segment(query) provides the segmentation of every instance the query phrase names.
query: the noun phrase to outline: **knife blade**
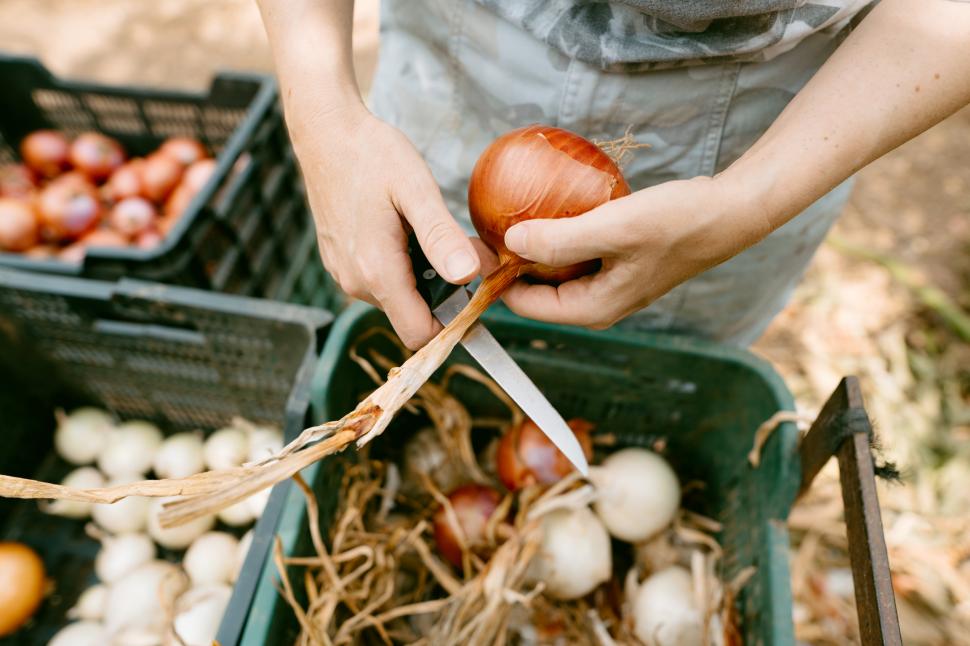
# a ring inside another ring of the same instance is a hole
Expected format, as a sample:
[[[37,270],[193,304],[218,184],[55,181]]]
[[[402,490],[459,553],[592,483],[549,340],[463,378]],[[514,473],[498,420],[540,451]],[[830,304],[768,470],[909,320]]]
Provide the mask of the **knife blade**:
[[[521,368],[484,326],[477,321],[465,335],[461,343],[470,354],[567,458],[583,476],[588,476],[588,464],[580,444],[565,421]],[[434,315],[442,324],[447,325],[469,302],[469,292],[463,287],[450,284],[438,275],[422,252],[416,238],[412,235],[409,241],[409,251],[418,291],[431,308]]]
[[[561,416],[522,369],[483,325],[477,321],[469,330],[461,341],[464,348],[515,402],[522,410],[548,437],[582,475],[588,476],[588,464],[579,441]],[[442,324],[447,325],[469,302],[468,290],[460,288],[432,311]]]

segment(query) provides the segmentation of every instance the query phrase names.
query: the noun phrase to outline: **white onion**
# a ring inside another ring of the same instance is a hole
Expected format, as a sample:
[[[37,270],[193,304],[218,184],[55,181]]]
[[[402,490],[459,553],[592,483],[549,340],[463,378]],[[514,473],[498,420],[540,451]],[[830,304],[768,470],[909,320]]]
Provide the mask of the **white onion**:
[[[125,533],[114,536],[106,536],[102,541],[102,546],[96,557],[94,566],[96,574],[100,580],[106,583],[114,583],[140,566],[153,560],[156,554],[156,548],[150,537],[143,533]]]
[[[273,489],[268,487],[260,491],[245,499],[244,501],[250,513],[254,519],[258,519],[262,514],[269,500],[272,490]]]
[[[103,625],[94,621],[79,621],[65,626],[58,631],[48,643],[47,646],[104,646],[110,643],[109,636]]]
[[[162,432],[153,424],[143,421],[129,421],[120,425],[109,435],[107,444],[98,458],[98,466],[107,476],[112,477],[133,473],[143,475],[151,469],[156,454],[163,440]]]
[[[206,584],[228,583],[232,580],[235,567],[239,542],[236,537],[225,532],[213,531],[204,534],[197,538],[190,546],[183,557],[182,564],[191,581],[194,586]]]
[[[98,469],[90,466],[84,466],[71,471],[61,482],[62,486],[81,489],[99,488],[105,486],[105,478]],[[53,500],[41,506],[46,513],[72,518],[85,518],[89,516],[93,505],[89,502],[66,500]]]
[[[650,576],[640,587],[633,602],[634,630],[636,636],[648,646],[702,646],[703,642],[702,612],[695,604],[691,574],[682,567],[672,566]]]
[[[215,523],[215,516],[211,515],[204,516],[175,527],[167,528],[162,527],[159,519],[165,503],[179,498],[169,497],[167,498],[158,498],[151,501],[148,513],[147,529],[150,536],[160,545],[169,549],[183,549],[187,547],[197,538],[211,529]]]
[[[283,435],[281,431],[275,428],[253,427],[249,430],[248,441],[248,461],[258,461],[275,455],[283,448]]]
[[[108,586],[101,584],[95,584],[82,592],[74,606],[68,610],[67,615],[68,619],[76,619],[94,621],[99,621],[103,618],[107,600]]]
[[[91,513],[93,519],[104,529],[111,533],[116,534],[142,531],[146,525],[146,520],[151,500],[140,496],[131,496],[110,504],[94,504]],[[114,478],[108,482],[107,486],[126,484],[140,480],[142,476],[135,474],[129,474]]]
[[[178,644],[180,639],[185,646],[211,646],[216,636],[220,624],[232,593],[232,588],[225,584],[217,584],[192,588],[178,599],[175,617],[172,628],[179,639],[167,639],[166,644]]]
[[[182,478],[202,472],[205,467],[203,455],[203,441],[197,433],[184,432],[173,435],[165,439],[154,456],[153,471],[158,478]]]
[[[241,527],[251,523],[255,520],[246,498],[225,508],[219,511],[217,515],[219,520],[228,525],[235,527]]]
[[[612,564],[610,538],[605,528],[595,514],[586,507],[574,509],[560,509],[547,513],[542,519],[542,541],[538,552],[530,566],[530,574],[533,579],[543,582],[549,595],[559,599],[574,599],[585,595],[611,577]]]
[[[431,426],[418,431],[405,444],[403,450],[403,481],[405,488],[423,491],[422,476],[427,476],[443,491],[452,491],[465,481],[467,477],[460,464],[450,456],[443,446],[437,430]],[[482,462],[486,464],[496,464],[494,457],[484,456]]]
[[[115,634],[123,630],[131,630],[156,632],[160,635],[164,629],[164,615],[160,609],[169,606],[187,587],[187,578],[177,566],[166,561],[156,560],[145,564],[134,570],[110,587],[105,614],[105,625],[109,632]]]
[[[243,536],[239,541],[235,558],[234,571],[232,577],[232,581],[236,580],[241,572],[253,540],[254,530],[250,529]]]
[[[106,445],[109,434],[113,427],[113,420],[107,412],[93,407],[82,407],[66,415],[59,413],[57,427],[54,437],[54,443],[57,453],[68,462],[78,465],[90,464],[97,458]]]
[[[247,460],[249,452],[249,440],[246,432],[238,428],[229,427],[218,430],[207,438],[204,444],[204,460],[209,469],[216,470],[237,467]]]
[[[673,520],[680,503],[680,486],[676,475],[668,463],[656,453],[641,448],[627,448],[612,454],[598,467],[590,468],[590,479],[597,490],[597,497],[593,507],[611,534],[619,539],[630,542],[638,542],[649,538],[668,525]]]

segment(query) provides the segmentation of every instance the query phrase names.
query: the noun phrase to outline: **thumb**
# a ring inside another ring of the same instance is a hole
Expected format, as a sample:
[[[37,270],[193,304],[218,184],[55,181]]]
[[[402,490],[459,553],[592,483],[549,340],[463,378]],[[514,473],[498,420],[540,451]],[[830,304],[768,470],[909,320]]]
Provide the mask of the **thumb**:
[[[598,212],[598,208],[580,216],[552,219],[538,219],[520,222],[506,231],[504,241],[509,250],[528,260],[551,266],[561,267],[576,263],[611,256],[616,250],[607,242],[605,234],[609,226],[607,214]]]
[[[466,283],[478,274],[480,267],[479,257],[469,238],[447,209],[438,188],[429,175],[429,181],[422,182],[404,197],[401,211],[413,229],[421,247],[432,266],[446,280],[453,283]]]

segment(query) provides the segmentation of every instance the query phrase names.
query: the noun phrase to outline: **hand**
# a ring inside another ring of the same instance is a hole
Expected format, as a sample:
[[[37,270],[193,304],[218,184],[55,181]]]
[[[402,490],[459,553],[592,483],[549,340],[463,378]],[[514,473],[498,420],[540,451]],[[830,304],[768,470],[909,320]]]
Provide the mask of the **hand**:
[[[325,118],[291,119],[292,138],[305,178],[324,265],[347,294],[383,308],[398,335],[409,348],[418,349],[441,328],[414,287],[415,281],[408,255],[405,222],[413,229],[428,259],[441,276],[453,283],[466,283],[477,275],[481,264],[474,246],[447,210],[428,166],[404,134],[370,114],[361,106],[327,112]]]
[[[521,281],[513,285],[503,297],[507,305],[519,315],[544,321],[603,329],[646,306],[677,285],[736,254],[768,234],[771,229],[765,217],[744,199],[748,193],[728,179],[700,177],[689,180],[671,181],[610,202],[575,218],[533,220],[520,223],[506,231],[505,242],[508,248],[524,258],[557,267],[597,258],[603,259],[600,271],[556,286],[527,284]]]

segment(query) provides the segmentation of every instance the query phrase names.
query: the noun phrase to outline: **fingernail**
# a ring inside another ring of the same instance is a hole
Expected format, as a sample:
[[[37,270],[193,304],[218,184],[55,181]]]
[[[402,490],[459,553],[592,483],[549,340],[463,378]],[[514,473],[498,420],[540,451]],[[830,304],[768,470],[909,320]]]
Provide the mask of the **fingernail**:
[[[505,243],[509,250],[515,253],[520,254],[525,253],[527,241],[527,227],[521,225],[517,225],[509,229],[505,235]]]
[[[459,280],[464,278],[474,272],[476,264],[474,259],[471,254],[464,250],[460,250],[452,253],[445,259],[445,269],[450,280]]]

